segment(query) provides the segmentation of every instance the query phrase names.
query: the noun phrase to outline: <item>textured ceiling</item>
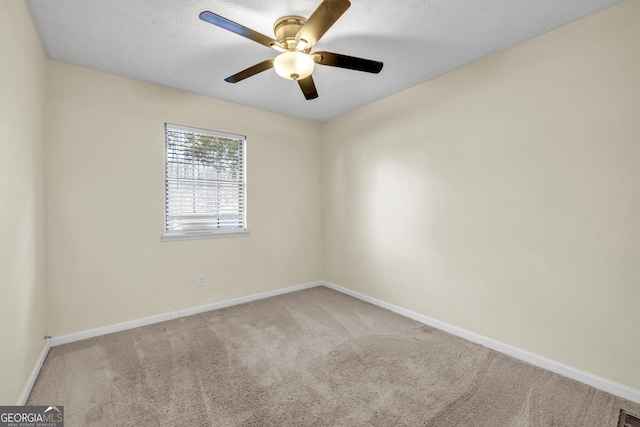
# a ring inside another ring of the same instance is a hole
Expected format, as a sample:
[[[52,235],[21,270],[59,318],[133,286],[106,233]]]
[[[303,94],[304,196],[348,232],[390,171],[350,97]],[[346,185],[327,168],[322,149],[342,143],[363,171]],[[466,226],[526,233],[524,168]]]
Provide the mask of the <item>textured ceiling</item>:
[[[282,79],[272,69],[235,84],[225,83],[224,78],[259,62],[277,55],[276,51],[200,20],[199,13],[208,10],[273,38],[273,22],[285,15],[309,16],[320,4],[319,0],[26,0],[46,53],[51,59],[159,84],[263,109],[322,122],[442,74],[458,67],[623,1],[621,0],[351,0],[351,7],[325,35],[314,49],[384,61],[384,69],[378,75],[317,65],[313,75],[319,95],[316,100],[306,101],[296,82]]]

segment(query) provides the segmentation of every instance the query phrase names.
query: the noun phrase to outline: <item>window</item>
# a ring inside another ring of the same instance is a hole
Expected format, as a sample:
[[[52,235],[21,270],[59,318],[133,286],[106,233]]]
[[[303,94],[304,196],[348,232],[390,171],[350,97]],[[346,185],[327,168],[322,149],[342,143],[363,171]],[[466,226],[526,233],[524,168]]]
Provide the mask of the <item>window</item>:
[[[235,236],[248,234],[246,227],[246,187],[245,160],[246,140],[244,136],[193,128],[165,123],[166,156],[165,161],[165,233],[162,240],[177,240]]]

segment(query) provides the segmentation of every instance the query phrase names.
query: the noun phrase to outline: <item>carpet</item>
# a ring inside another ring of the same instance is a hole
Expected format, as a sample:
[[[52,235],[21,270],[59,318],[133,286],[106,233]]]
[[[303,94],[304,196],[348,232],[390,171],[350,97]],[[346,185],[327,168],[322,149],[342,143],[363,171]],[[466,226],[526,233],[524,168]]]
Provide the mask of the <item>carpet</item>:
[[[620,409],[639,414],[640,406],[577,382],[536,367],[324,287],[318,287],[51,348],[29,398],[27,405],[64,405],[66,426],[472,426],[501,427],[547,426],[617,427]]]

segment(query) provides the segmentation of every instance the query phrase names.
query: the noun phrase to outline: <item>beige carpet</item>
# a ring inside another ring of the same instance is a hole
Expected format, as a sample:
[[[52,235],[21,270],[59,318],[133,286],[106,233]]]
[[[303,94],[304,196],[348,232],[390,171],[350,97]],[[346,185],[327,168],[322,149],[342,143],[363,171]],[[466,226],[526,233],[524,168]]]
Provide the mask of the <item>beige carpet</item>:
[[[524,363],[337,292],[320,287],[52,348],[28,400],[28,405],[65,405],[66,426],[476,426],[591,426],[596,427],[617,426],[620,408],[639,415],[640,406]]]

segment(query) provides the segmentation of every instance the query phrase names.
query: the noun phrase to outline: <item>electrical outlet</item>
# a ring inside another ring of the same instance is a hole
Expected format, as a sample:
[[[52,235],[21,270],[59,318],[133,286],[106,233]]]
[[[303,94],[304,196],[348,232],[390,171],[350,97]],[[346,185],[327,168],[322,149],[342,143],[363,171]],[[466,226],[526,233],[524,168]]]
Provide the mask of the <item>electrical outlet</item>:
[[[206,279],[205,274],[199,274],[198,277],[197,286],[200,287],[205,286],[206,282]]]

